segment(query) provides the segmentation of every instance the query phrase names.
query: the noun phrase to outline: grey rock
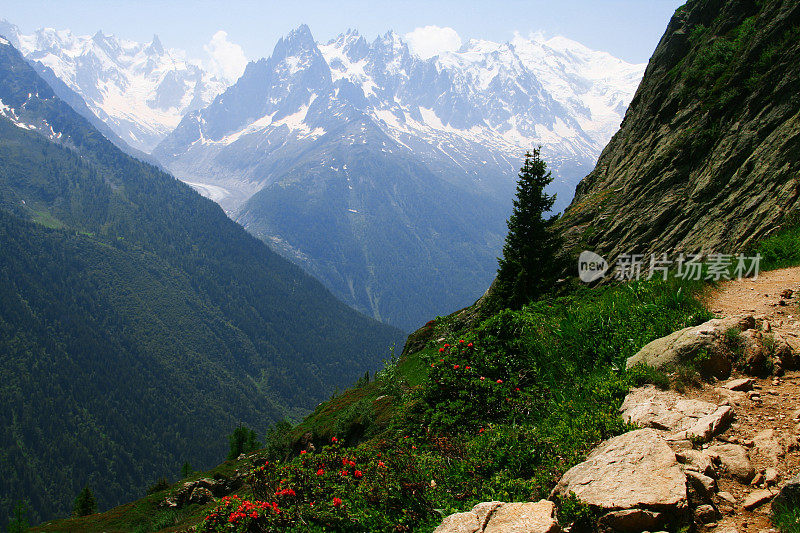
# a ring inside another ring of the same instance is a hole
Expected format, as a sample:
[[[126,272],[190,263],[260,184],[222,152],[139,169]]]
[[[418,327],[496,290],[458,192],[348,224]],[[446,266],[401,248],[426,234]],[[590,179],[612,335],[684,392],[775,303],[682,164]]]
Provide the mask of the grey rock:
[[[772,509],[775,510],[785,507],[800,506],[800,473],[798,473],[783,486],[775,497],[772,502]]]

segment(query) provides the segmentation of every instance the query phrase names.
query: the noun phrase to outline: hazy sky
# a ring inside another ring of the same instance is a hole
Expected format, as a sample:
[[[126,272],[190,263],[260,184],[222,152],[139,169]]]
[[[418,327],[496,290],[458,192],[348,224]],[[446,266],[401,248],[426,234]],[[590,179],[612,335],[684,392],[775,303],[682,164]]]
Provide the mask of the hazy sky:
[[[671,16],[684,0],[415,0],[271,1],[237,0],[218,1],[160,0],[0,0],[0,17],[18,25],[25,34],[43,26],[72,30],[80,34],[92,34],[99,30],[132,40],[149,41],[157,33],[165,46],[186,49],[191,57],[201,58],[210,46],[221,54],[229,42],[240,45],[247,59],[257,59],[269,55],[279,37],[302,23],[308,24],[317,40],[323,42],[352,27],[370,40],[390,29],[402,34],[429,25],[453,28],[463,42],[473,38],[507,42],[516,31],[524,35],[541,30],[546,36],[563,35],[598,50],[604,50],[631,62],[647,62]],[[227,31],[227,37],[216,32]]]

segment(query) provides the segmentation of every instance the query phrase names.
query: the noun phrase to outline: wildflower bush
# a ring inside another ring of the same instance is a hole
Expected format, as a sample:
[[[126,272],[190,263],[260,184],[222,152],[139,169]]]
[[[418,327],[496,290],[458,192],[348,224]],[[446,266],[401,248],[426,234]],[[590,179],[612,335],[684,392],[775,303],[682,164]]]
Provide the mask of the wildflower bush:
[[[302,526],[311,530],[328,531],[408,531],[422,521],[430,518],[433,510],[425,496],[426,485],[411,446],[396,446],[381,442],[345,449],[335,437],[331,444],[318,453],[303,453],[288,462],[268,462],[253,471],[249,479],[252,495],[252,499],[243,499],[236,496],[223,500],[219,507],[205,518],[198,531],[237,531],[241,532],[282,531]]]

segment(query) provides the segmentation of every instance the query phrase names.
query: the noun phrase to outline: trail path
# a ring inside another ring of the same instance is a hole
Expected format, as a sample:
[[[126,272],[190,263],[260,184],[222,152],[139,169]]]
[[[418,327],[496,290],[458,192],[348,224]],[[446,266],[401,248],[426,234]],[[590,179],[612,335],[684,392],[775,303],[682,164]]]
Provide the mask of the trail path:
[[[726,399],[735,407],[736,419],[729,429],[717,437],[717,442],[710,444],[733,443],[741,444],[748,448],[750,458],[757,472],[764,472],[768,467],[777,470],[779,477],[777,488],[800,471],[800,371],[790,371],[780,378],[772,377],[757,379],[752,393],[732,393],[718,387],[706,386],[702,390],[687,391],[687,396],[719,401]],[[730,316],[750,313],[761,322],[762,330],[777,332],[784,336],[795,352],[800,350],[800,310],[797,305],[800,300],[800,266],[762,273],[757,279],[726,281],[705,295],[705,305],[718,316]],[[736,531],[740,533],[767,532],[773,529],[770,519],[770,507],[768,503],[750,510],[744,509],[742,503],[752,493],[767,487],[766,482],[747,485],[727,478],[719,478],[719,489],[734,495],[736,503],[711,531],[726,533]],[[767,446],[760,438],[771,430],[773,437]],[[786,289],[793,291],[791,296],[787,294]]]

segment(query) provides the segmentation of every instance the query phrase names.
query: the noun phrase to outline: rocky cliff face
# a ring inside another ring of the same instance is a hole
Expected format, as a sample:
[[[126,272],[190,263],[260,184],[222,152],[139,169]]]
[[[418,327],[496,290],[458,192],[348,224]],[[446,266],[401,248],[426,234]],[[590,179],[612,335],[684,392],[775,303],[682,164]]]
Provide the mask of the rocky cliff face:
[[[621,253],[738,252],[776,228],[797,203],[800,174],[800,5],[794,0],[693,0],[677,10],[650,62],[621,127],[602,154],[594,171],[578,184],[575,198],[562,219],[561,228],[573,250],[593,250],[612,260]]]

